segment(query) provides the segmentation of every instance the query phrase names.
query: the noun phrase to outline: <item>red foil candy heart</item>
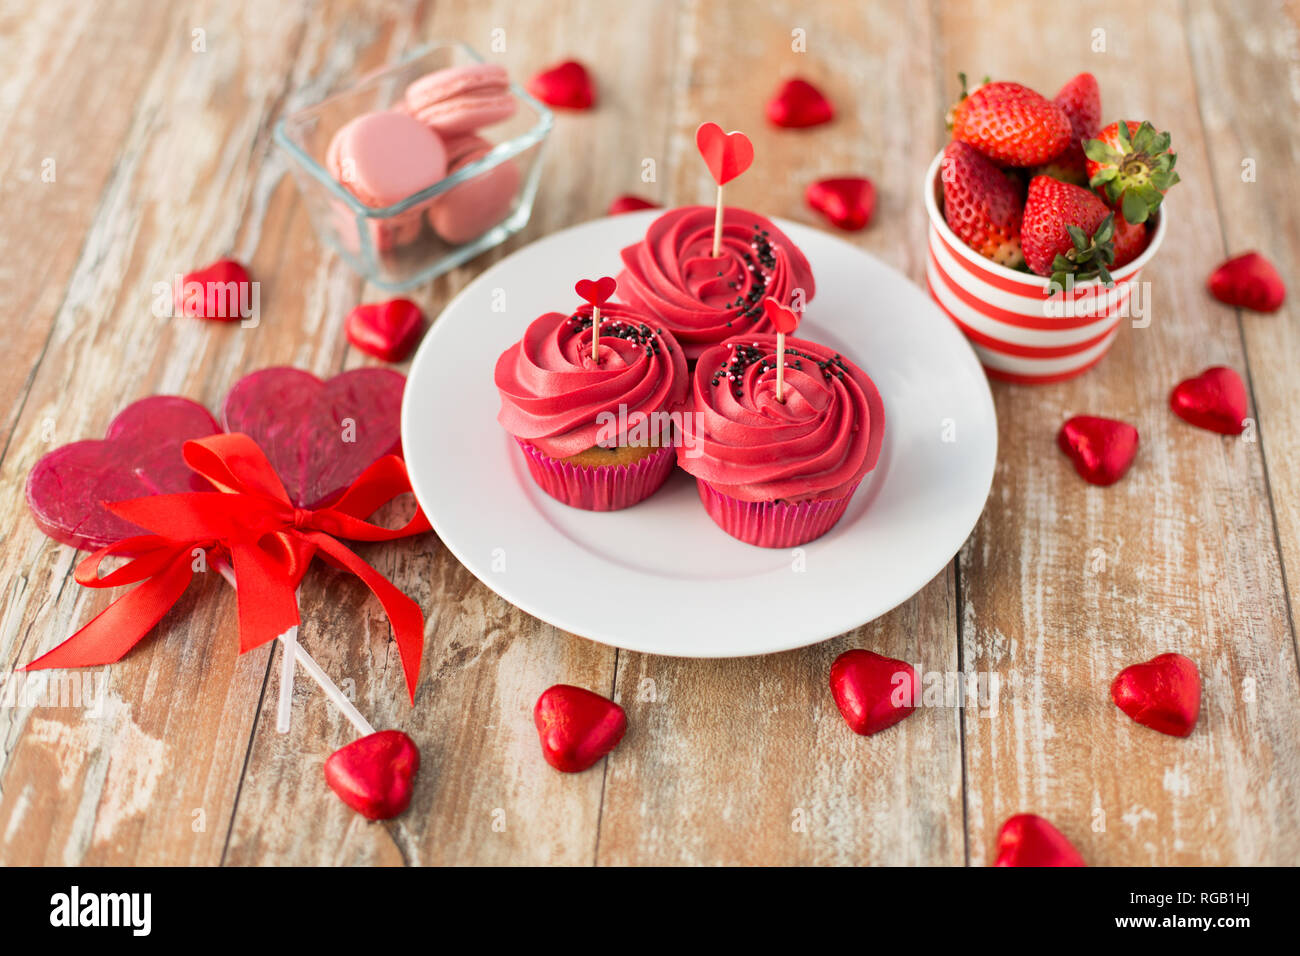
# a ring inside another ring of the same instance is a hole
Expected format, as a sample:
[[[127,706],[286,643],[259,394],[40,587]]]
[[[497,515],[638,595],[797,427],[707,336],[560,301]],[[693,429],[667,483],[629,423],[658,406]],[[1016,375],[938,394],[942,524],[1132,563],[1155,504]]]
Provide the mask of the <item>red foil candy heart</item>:
[[[563,684],[550,687],[539,697],[534,710],[534,718],[545,759],[555,769],[570,773],[582,771],[595,764],[620,742],[627,728],[625,711],[614,702],[582,688]]]
[[[400,410],[405,377],[390,369],[368,368],[346,372],[324,382],[309,373],[290,367],[273,367],[246,375],[227,394],[222,416],[227,431],[246,433],[258,443],[281,479],[290,498],[299,508],[319,509],[337,499],[373,462],[390,453],[400,454]]]
[[[607,211],[607,215],[613,215],[653,208],[660,208],[659,204],[634,195],[622,195],[614,199],[610,204]]]
[[[1285,298],[1286,290],[1282,277],[1270,261],[1253,250],[1228,260],[1215,269],[1208,279],[1208,289],[1215,298],[1227,304],[1263,312],[1272,312],[1280,308]]]
[[[913,712],[919,695],[916,673],[910,664],[862,649],[854,649],[841,654],[831,665],[829,683],[836,705],[851,729],[860,735],[871,735],[896,724]]]
[[[408,299],[398,298],[384,302],[359,305],[349,315],[346,321],[346,332],[349,342],[359,350],[388,362],[401,362],[408,356],[419,338],[424,326],[424,316],[418,305]]]
[[[1087,865],[1082,857],[1066,837],[1044,818],[1033,814],[1021,814],[1009,818],[1003,825],[998,835],[996,859],[994,865],[1000,867],[1081,867]]]
[[[794,78],[787,81],[780,87],[766,106],[766,117],[776,126],[790,128],[805,128],[830,122],[834,116],[833,104],[816,87],[802,79]]]
[[[806,188],[805,199],[810,208],[821,214],[836,227],[848,231],[858,231],[868,224],[874,211],[875,197],[874,185],[869,179],[862,177],[842,177],[818,180]]]
[[[1057,434],[1058,446],[1070,458],[1079,474],[1090,483],[1103,486],[1112,485],[1125,474],[1135,458],[1139,442],[1139,434],[1135,427],[1127,423],[1109,418],[1090,416],[1075,416],[1066,421]]]
[[[1171,392],[1170,405],[1174,413],[1186,421],[1201,428],[1228,435],[1240,434],[1245,428],[1244,421],[1247,414],[1248,400],[1245,385],[1235,370],[1225,366],[1214,366],[1197,376],[1180,382]]]
[[[420,757],[418,749],[410,737],[400,731],[386,730],[363,737],[334,752],[324,763],[325,780],[343,802],[369,820],[386,820],[396,816],[408,808],[412,795],[414,778],[419,769]]]
[[[181,314],[193,317],[226,321],[233,321],[254,317],[244,315],[243,306],[251,303],[249,274],[243,264],[231,259],[223,259],[183,276],[182,285],[174,290],[176,310]]]
[[[596,96],[593,82],[586,68],[578,61],[570,60],[539,72],[528,83],[528,92],[549,105],[567,109],[584,110],[594,105]]]
[[[1116,705],[1134,721],[1169,735],[1183,737],[1190,735],[1199,715],[1201,691],[1201,682],[1196,664],[1185,656],[1167,652],[1146,662],[1129,666],[1120,672],[1111,685],[1111,696]]]
[[[612,277],[606,276],[596,280],[582,279],[575,284],[575,291],[580,298],[594,307],[598,308],[604,305],[614,293],[616,289],[616,280]]]
[[[737,131],[726,133],[715,123],[701,123],[696,135],[697,147],[716,183],[723,186],[747,170],[753,162],[754,152],[752,143],[746,135]]]
[[[26,499],[34,520],[44,533],[55,540],[83,550],[95,550],[146,531],[100,507],[102,502],[114,502],[159,493],[176,493],[214,490],[182,461],[181,448],[186,441],[221,433],[221,428],[204,406],[176,396],[152,396],[130,404],[111,421],[103,440],[78,441],[60,447],[40,458],[27,476]]]

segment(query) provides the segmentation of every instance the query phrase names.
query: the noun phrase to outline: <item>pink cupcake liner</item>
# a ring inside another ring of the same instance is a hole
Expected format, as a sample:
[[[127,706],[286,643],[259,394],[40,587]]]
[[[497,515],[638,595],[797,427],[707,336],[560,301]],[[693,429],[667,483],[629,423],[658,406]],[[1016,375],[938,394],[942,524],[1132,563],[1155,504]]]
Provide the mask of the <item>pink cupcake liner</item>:
[[[737,539],[760,547],[777,548],[795,547],[822,536],[842,517],[853,494],[858,486],[857,482],[843,497],[795,502],[748,502],[720,493],[704,481],[697,479],[699,494],[706,511],[718,526]]]
[[[527,442],[515,439],[524,453],[529,472],[536,483],[553,498],[567,505],[593,511],[613,511],[632,506],[647,498],[663,485],[676,466],[676,449],[668,445],[635,463],[592,467],[571,465],[546,455]]]

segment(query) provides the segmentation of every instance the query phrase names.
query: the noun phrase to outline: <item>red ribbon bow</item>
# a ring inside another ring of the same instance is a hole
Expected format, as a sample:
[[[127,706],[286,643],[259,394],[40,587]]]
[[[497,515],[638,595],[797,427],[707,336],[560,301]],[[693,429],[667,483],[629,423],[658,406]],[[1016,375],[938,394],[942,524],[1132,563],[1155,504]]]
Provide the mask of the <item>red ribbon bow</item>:
[[[241,653],[256,648],[300,623],[295,590],[315,554],[359,577],[378,598],[391,622],[412,703],[422,654],[424,621],[418,604],[335,538],[363,541],[386,541],[431,530],[420,509],[404,526],[392,530],[364,521],[386,502],[411,490],[403,459],[391,454],[372,464],[334,504],[314,511],[293,506],[281,481],[259,446],[248,435],[232,433],[188,441],[182,446],[185,463],[220,490],[216,491],[158,495],[104,504],[111,512],[154,533],[127,538],[87,555],[75,569],[80,585],[101,588],[138,584],[53,650],[27,665],[26,670],[104,665],[118,661],[140,641],[178,600],[194,576],[199,551],[215,550],[230,560],[236,585]],[[99,566],[109,556],[131,556],[129,562],[100,578]]]

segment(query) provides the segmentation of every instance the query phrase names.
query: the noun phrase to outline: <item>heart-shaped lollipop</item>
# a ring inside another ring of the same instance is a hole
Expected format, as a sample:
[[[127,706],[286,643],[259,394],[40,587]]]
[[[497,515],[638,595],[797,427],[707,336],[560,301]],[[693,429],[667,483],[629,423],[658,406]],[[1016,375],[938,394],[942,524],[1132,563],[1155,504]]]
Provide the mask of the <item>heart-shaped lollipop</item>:
[[[841,654],[832,664],[829,681],[835,703],[851,729],[859,735],[871,735],[897,724],[914,711],[919,689],[915,670],[910,664],[862,649],[853,649]]]
[[[246,433],[258,443],[280,477],[291,500],[300,508],[317,509],[335,500],[377,459],[392,453],[400,454],[400,410],[405,378],[394,370],[375,368],[354,369],[323,382],[308,372],[290,367],[272,367],[245,376],[229,391],[221,414],[227,431]]]
[[[1139,440],[1138,430],[1133,426],[1118,420],[1094,416],[1075,416],[1066,421],[1058,433],[1058,447],[1070,458],[1079,474],[1088,482],[1096,485],[1107,486],[1116,482],[1125,474],[1136,456]]]
[[[400,731],[385,730],[363,737],[335,751],[324,763],[324,773],[327,782],[344,803],[369,820],[385,820],[397,816],[409,806],[413,790],[413,780],[419,768],[420,758],[418,749],[410,737]]]
[[[100,507],[102,502],[113,502],[155,494],[213,490],[210,485],[183,462],[181,448],[187,440],[218,434],[222,429],[204,407],[185,398],[159,395],[142,399],[126,407],[112,420],[102,440],[77,441],[57,448],[36,461],[27,480],[26,497],[33,519],[45,534],[59,542],[84,550],[96,550],[127,537],[142,534],[144,530]]]
[[[1229,435],[1240,434],[1244,429],[1248,406],[1248,397],[1244,383],[1236,371],[1227,366],[1216,366],[1207,369],[1198,376],[1180,382],[1171,393],[1170,404],[1175,414],[1189,423],[1208,430]]]
[[[707,122],[699,126],[696,137],[697,147],[716,183],[723,186],[746,171],[754,161],[754,149],[752,143],[746,135],[737,131],[725,133],[717,123]]]
[[[579,280],[574,287],[575,291],[579,297],[595,308],[603,307],[616,290],[616,280],[612,277],[605,276],[595,280],[585,279]]]
[[[1134,721],[1169,735],[1183,737],[1190,735],[1200,713],[1201,683],[1198,668],[1192,660],[1180,654],[1166,652],[1146,662],[1129,666],[1118,674],[1111,686],[1111,696],[1116,705]]]
[[[579,772],[592,766],[620,742],[627,728],[626,714],[619,705],[586,689],[563,684],[550,687],[539,697],[534,710],[534,718],[545,759],[552,767],[564,772]]]
[[[1009,818],[1003,825],[998,835],[996,859],[994,865],[1000,867],[1076,867],[1087,866],[1082,857],[1066,837],[1043,817],[1033,814],[1021,814]]]

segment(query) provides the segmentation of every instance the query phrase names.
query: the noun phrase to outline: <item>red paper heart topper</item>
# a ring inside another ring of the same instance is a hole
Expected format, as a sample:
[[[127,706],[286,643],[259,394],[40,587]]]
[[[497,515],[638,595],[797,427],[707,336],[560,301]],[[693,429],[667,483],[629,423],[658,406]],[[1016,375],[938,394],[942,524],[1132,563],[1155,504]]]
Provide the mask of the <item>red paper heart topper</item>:
[[[737,131],[726,133],[715,123],[707,122],[700,125],[696,136],[697,146],[716,183],[722,186],[744,173],[754,161],[754,151],[752,143],[746,135]]]
[[[327,783],[348,806],[369,820],[387,820],[403,812],[410,803],[414,778],[419,769],[420,757],[418,749],[409,736],[399,731],[387,730],[365,736],[334,752],[325,762],[324,772]]]
[[[574,289],[578,296],[595,308],[603,307],[615,292],[617,283],[613,277],[606,276],[595,280],[586,279],[580,280],[575,284]]]
[[[782,305],[778,300],[772,297],[766,297],[763,302],[763,312],[779,333],[790,334],[796,330],[800,320],[799,313]]]

